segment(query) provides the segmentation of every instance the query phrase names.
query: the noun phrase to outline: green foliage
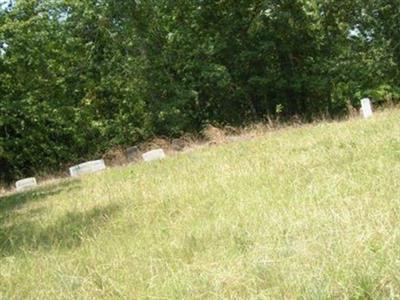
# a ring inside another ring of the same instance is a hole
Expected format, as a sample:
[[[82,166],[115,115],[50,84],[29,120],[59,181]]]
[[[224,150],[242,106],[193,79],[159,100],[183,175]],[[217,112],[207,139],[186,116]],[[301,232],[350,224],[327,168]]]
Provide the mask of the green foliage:
[[[398,100],[400,54],[398,44],[399,8],[390,1],[245,0],[205,1],[183,0],[172,2],[168,0],[126,1],[96,0],[19,0],[0,8],[0,165],[0,180],[10,181],[40,171],[60,170],[68,164],[99,156],[106,149],[116,146],[132,145],[153,135],[178,136],[186,132],[196,132],[209,123],[238,125],[276,115],[287,118],[297,114],[309,119],[318,114],[344,114],[349,104],[357,105],[360,96],[369,96],[378,103]]]

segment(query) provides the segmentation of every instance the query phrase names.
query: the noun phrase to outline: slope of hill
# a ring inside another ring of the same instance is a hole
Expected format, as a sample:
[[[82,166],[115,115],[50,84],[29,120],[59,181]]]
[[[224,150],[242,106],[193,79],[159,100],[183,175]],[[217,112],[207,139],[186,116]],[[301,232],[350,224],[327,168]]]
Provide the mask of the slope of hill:
[[[395,297],[400,295],[400,128],[400,110],[378,113],[372,120],[353,120],[341,123],[321,124],[311,128],[295,128],[268,134],[250,141],[232,143],[179,155],[160,162],[134,165],[42,187],[34,191],[0,198],[0,299],[82,299],[105,298],[137,299],[242,298],[246,299],[281,298],[362,298]]]

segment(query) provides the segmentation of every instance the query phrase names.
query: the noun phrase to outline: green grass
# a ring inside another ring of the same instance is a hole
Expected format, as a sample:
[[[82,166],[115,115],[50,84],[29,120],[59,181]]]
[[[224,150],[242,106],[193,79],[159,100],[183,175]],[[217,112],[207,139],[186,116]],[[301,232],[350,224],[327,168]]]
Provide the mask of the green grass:
[[[400,110],[378,113],[373,120],[355,120],[276,131],[250,141],[232,143],[171,157],[164,161],[148,164],[143,163],[42,187],[34,191],[0,198],[0,299],[240,299],[299,298],[333,299],[400,298]]]

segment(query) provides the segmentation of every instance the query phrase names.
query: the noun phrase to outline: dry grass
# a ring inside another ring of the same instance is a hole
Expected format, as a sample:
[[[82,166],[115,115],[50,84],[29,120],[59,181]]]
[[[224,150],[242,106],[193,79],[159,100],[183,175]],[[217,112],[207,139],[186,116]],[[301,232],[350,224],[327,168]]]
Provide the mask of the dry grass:
[[[360,113],[356,108],[349,106],[348,109],[349,114],[345,119],[339,120],[333,120],[326,117],[316,118],[312,123],[305,123],[296,116],[285,122],[275,119],[267,118],[265,122],[254,123],[243,127],[234,127],[230,126],[220,127],[216,127],[212,125],[207,125],[199,135],[188,134],[176,139],[171,139],[164,137],[156,137],[146,142],[137,145],[138,151],[134,157],[127,158],[126,149],[120,148],[111,149],[102,155],[102,159],[104,159],[107,166],[111,168],[125,166],[142,162],[142,154],[153,149],[161,148],[170,156],[176,155],[183,152],[186,153],[233,142],[238,142],[250,140],[264,136],[270,133],[276,133],[289,130],[296,128],[308,128],[322,124],[332,122],[338,122],[352,120],[357,120],[361,118]],[[66,178],[70,175],[67,169],[65,172],[60,172],[57,174],[48,174],[46,173],[35,175],[41,186],[47,185]],[[8,187],[0,185],[0,196],[4,196],[9,195],[15,192],[14,186]],[[383,113],[386,111],[395,111],[400,109],[397,105],[392,104],[379,108],[378,113]]]
[[[400,298],[400,196],[400,110],[379,112],[373,120],[354,119],[344,122],[323,123],[273,131],[258,129],[248,130],[253,139],[221,144],[173,156],[163,161],[148,164],[142,163],[111,169],[105,172],[72,180],[65,180],[41,187],[35,191],[3,197],[0,201],[0,299],[208,299],[333,298],[351,299]]]

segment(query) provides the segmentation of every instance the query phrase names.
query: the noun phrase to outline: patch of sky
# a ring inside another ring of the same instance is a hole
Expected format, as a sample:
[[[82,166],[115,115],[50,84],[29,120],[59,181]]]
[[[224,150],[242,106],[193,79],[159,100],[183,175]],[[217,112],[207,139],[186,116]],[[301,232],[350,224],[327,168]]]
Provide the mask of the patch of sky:
[[[6,53],[7,47],[8,49],[8,44],[4,42],[1,42],[0,40],[0,55],[1,57],[5,55]]]
[[[0,0],[0,9],[9,10],[15,5],[16,1],[17,0]]]

